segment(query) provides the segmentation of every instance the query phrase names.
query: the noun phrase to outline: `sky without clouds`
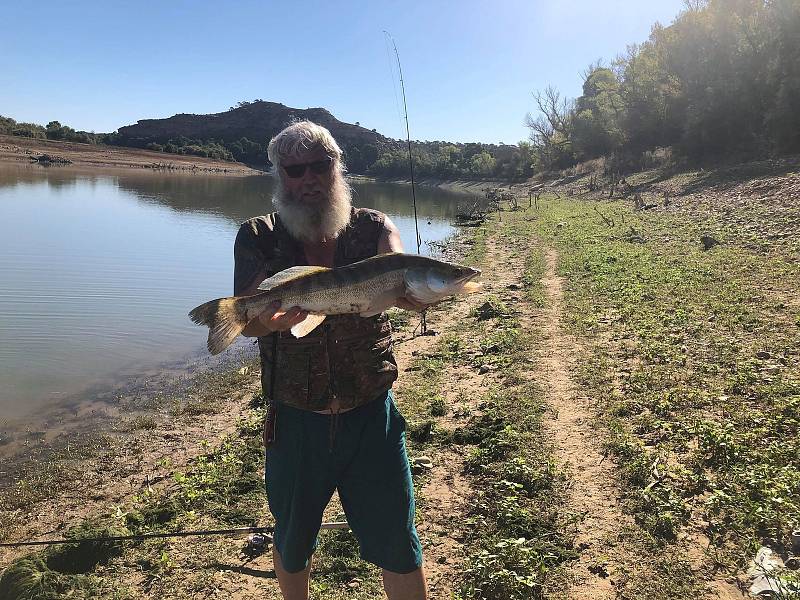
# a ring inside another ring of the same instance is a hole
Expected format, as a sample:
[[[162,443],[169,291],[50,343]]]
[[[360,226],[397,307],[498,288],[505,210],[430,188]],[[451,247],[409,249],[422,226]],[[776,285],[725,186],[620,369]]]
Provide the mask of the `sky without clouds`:
[[[167,117],[180,112],[204,114],[223,111],[238,101],[260,98],[299,108],[324,106],[342,121],[357,122],[391,137],[405,137],[394,87],[383,29],[390,30],[397,44],[405,76],[412,139],[517,143],[529,135],[522,120],[534,107],[531,92],[552,84],[572,98],[580,93],[580,72],[597,59],[611,60],[629,44],[646,40],[653,22],[670,23],[682,8],[683,0],[541,0],[362,2],[305,1],[301,2],[119,1],[64,1],[56,2],[3,2],[3,32],[0,38],[0,72],[4,73],[0,97],[0,115],[44,125],[52,119],[80,130],[108,132],[141,119]]]

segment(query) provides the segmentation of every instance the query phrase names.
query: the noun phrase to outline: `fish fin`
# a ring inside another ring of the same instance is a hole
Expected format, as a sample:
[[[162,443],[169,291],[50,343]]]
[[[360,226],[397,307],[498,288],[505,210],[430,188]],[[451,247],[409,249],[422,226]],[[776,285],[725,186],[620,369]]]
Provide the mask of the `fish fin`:
[[[194,323],[209,326],[207,346],[212,355],[218,354],[228,347],[242,331],[247,324],[246,310],[240,298],[234,297],[213,300],[196,307],[188,315]]]
[[[312,331],[326,319],[327,314],[309,313],[307,317],[302,321],[294,325],[291,329],[291,333],[297,338],[304,337]]]
[[[299,266],[291,267],[277,273],[271,277],[265,280],[258,286],[258,290],[263,291],[269,290],[280,284],[318,272],[327,271],[331,269],[319,266],[311,266],[305,265]]]
[[[429,288],[424,274],[415,269],[408,269],[404,278],[405,284],[405,295],[418,302],[424,304],[434,304],[444,297]]]

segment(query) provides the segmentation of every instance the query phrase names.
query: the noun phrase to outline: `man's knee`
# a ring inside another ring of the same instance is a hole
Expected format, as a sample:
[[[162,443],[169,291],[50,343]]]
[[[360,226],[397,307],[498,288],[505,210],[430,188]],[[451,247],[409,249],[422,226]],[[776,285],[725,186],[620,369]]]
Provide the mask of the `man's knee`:
[[[383,569],[383,577],[384,587],[389,600],[426,600],[427,596],[427,588],[425,579],[424,568],[420,567],[408,573],[399,573]]]

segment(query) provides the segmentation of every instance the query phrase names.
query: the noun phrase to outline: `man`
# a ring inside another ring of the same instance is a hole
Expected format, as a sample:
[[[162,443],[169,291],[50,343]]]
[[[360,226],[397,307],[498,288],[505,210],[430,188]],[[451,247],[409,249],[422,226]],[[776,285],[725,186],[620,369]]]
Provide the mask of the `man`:
[[[359,542],[362,558],[382,568],[384,587],[390,600],[415,600],[427,598],[420,543],[414,526],[413,486],[405,450],[405,422],[393,404],[391,386],[398,374],[391,348],[391,329],[386,313],[366,319],[353,314],[330,317],[308,336],[297,340],[287,331],[306,316],[299,308],[275,305],[247,325],[243,335],[258,337],[262,368],[262,389],[271,406],[265,429],[267,497],[275,521],[274,564],[281,590],[285,600],[307,600],[309,592],[309,573],[323,512],[336,488],[352,530]],[[342,266],[377,254],[403,250],[398,230],[388,217],[375,210],[353,208],[339,148],[328,129],[305,120],[287,127],[272,139],[267,150],[275,172],[274,213],[245,221],[235,239],[235,295],[251,295],[265,278],[294,265]],[[418,311],[425,307],[409,299],[399,299],[399,307]]]

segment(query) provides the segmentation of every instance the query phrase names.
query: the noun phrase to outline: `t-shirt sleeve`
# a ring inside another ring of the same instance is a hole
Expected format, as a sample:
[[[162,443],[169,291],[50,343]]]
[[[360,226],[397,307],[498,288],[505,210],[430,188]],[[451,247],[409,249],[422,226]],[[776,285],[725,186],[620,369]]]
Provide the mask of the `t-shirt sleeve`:
[[[242,224],[237,234],[234,246],[234,295],[238,295],[252,286],[256,279],[260,278],[259,283],[266,275],[266,257],[257,242],[257,231],[253,222],[249,221]]]

